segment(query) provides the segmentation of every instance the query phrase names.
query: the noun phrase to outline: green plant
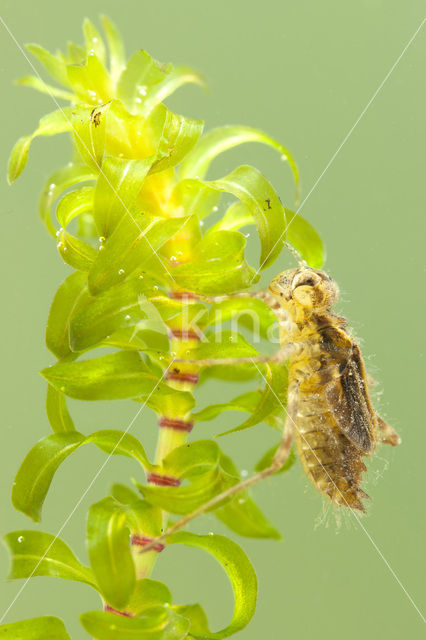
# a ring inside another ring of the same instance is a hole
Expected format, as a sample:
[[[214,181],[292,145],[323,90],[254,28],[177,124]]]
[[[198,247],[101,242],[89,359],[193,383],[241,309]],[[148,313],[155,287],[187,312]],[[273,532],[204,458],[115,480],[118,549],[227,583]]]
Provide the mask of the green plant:
[[[250,332],[254,329],[246,313],[256,312],[261,337],[271,337],[276,318],[262,300],[246,298],[215,299],[211,297],[248,289],[259,280],[259,271],[272,265],[287,240],[311,266],[321,267],[324,252],[318,235],[304,219],[284,207],[269,181],[255,168],[242,165],[218,181],[204,179],[215,156],[241,143],[256,141],[273,147],[288,161],[298,192],[298,168],[286,148],[262,132],[246,126],[226,126],[202,135],[203,123],[173,113],[162,103],[172,92],[189,81],[202,85],[204,80],[191,69],[159,64],[143,51],[137,51],[126,64],[122,42],[112,22],[102,18],[109,52],[91,21],[84,22],[85,46],[70,44],[67,54],[51,54],[35,44],[28,47],[62,88],[47,85],[34,75],[19,82],[71,103],[44,117],[33,134],[20,139],[11,153],[8,181],[13,182],[24,169],[34,137],[69,132],[73,146],[73,160],[48,178],[40,202],[40,214],[63,260],[73,269],[55,294],[47,322],[46,344],[58,361],[41,372],[47,381],[47,413],[53,432],[32,447],[19,470],[11,493],[14,507],[39,522],[44,500],[58,466],[80,446],[93,443],[108,455],[121,455],[136,458],[147,478],[131,488],[116,483],[107,497],[89,507],[86,538],[91,567],[83,566],[63,540],[36,530],[16,531],[5,536],[13,561],[9,578],[49,575],[84,582],[99,592],[105,610],[82,613],[81,622],[90,635],[99,639],[140,637],[149,640],[228,638],[251,621],[256,601],[256,575],[246,555],[236,543],[226,537],[178,531],[165,539],[166,547],[179,544],[202,548],[222,564],[232,584],[235,599],[233,619],[225,629],[212,633],[201,605],[174,605],[166,585],[150,578],[158,554],[165,546],[155,540],[169,527],[170,515],[187,516],[241,481],[239,471],[215,440],[187,440],[193,425],[237,408],[249,416],[237,429],[243,430],[264,421],[280,432],[286,397],[286,365],[263,364],[260,370],[249,363],[204,367],[177,359],[241,358],[259,355],[257,349],[239,332],[217,329],[218,313],[222,323],[239,314],[241,327]],[[80,400],[131,399],[157,412],[160,426],[156,459],[150,462],[140,441],[128,431],[104,430],[85,435],[76,430],[66,403],[66,396]],[[216,504],[213,513],[232,531],[242,536],[277,539],[279,534],[246,491]],[[226,375],[238,380],[268,380],[268,384],[225,403],[214,404],[195,411],[197,384]],[[44,617],[0,626],[0,638],[69,638],[61,621],[56,618]],[[261,247],[258,272],[245,259],[246,238],[239,230],[249,224],[256,227]],[[219,207],[222,192],[237,198],[224,212]],[[265,469],[272,452],[265,452],[256,469]],[[209,215],[215,223],[203,225]],[[292,466],[292,456],[283,471]]]

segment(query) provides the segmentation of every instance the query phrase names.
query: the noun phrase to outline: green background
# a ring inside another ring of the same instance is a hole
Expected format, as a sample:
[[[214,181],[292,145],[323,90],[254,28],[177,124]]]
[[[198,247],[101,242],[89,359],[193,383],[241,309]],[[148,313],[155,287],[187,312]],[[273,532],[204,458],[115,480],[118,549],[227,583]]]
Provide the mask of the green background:
[[[326,267],[342,288],[338,310],[347,316],[362,345],[370,373],[381,382],[374,402],[404,439],[399,450],[382,447],[370,465],[366,488],[373,500],[360,524],[350,514],[336,514],[309,485],[299,462],[289,474],[266,481],[253,492],[284,535],[284,542],[240,540],[256,567],[260,584],[258,610],[250,626],[238,635],[246,640],[265,638],[422,638],[422,621],[399,581],[420,608],[424,594],[424,454],[426,443],[424,424],[424,304],[426,29],[425,25],[305,204],[302,213],[319,229],[326,243],[328,256]],[[304,196],[306,196],[423,19],[423,0],[298,1],[192,0],[34,2],[1,1],[2,17],[19,43],[37,42],[51,49],[64,46],[66,39],[81,40],[81,19],[106,13],[116,21],[124,36],[128,53],[143,47],[160,60],[193,65],[207,76],[210,94],[190,86],[168,101],[173,110],[205,119],[208,128],[227,123],[251,124],[281,140],[294,154],[300,166]],[[44,328],[52,295],[67,272],[37,217],[37,199],[45,178],[67,158],[68,148],[62,137],[37,141],[31,150],[28,170],[11,189],[1,179],[2,373],[0,496],[2,531],[35,526],[10,506],[10,488],[16,469],[30,446],[49,431],[44,411],[45,384],[36,372],[53,361],[44,345]],[[232,594],[220,569],[199,551],[174,549],[161,556],[154,576],[169,583],[176,602],[202,601],[216,629],[230,618]],[[32,131],[41,115],[54,109],[49,98],[12,85],[14,78],[31,73],[28,62],[1,24],[1,170],[5,176],[8,153],[17,137]],[[99,607],[98,597],[83,585],[39,577],[29,583],[8,615],[6,622],[38,615],[62,615],[73,639],[88,637],[78,624],[77,613]],[[103,453],[88,447],[77,452],[60,468],[46,503],[42,528],[55,534],[105,458]],[[272,180],[286,205],[294,205],[288,170],[271,150],[249,145],[227,154],[212,167],[216,178],[240,163],[256,164]],[[133,461],[112,459],[61,534],[84,560],[85,512],[88,504],[103,496],[112,482],[139,473]],[[71,408],[81,431],[127,427],[137,408],[129,401],[110,403],[72,403]],[[274,439],[274,433],[264,425],[220,440],[224,450],[235,457],[241,469],[249,469]],[[131,430],[153,451],[156,433],[155,416],[146,409]],[[203,437],[236,425],[241,416],[230,412],[212,423],[200,423],[193,437]],[[199,396],[218,401],[242,391],[240,384],[209,383]],[[20,583],[0,583],[0,616],[17,593]],[[211,515],[195,525],[197,531],[225,531]],[[265,281],[294,262],[285,252],[265,277]],[[4,549],[0,553],[0,576],[7,574],[8,558]]]

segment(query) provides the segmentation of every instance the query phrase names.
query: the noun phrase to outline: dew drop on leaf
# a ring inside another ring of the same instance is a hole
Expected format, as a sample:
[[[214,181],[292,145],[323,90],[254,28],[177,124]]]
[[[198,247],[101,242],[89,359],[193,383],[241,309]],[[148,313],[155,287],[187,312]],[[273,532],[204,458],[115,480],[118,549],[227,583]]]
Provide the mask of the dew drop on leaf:
[[[123,269],[119,269],[118,274],[119,275],[121,276],[124,275],[125,271]]]
[[[22,543],[24,541],[24,537],[23,536],[19,536],[17,540],[18,540],[18,543]]]

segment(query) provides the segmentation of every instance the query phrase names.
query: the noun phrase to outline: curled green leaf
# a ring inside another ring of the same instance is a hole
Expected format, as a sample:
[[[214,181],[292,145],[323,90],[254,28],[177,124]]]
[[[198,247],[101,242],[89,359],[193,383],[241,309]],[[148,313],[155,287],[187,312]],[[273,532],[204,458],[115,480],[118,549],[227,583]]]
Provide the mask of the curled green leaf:
[[[42,93],[61,99],[66,100],[70,102],[74,102],[76,97],[73,93],[58,88],[45,82],[37,76],[30,75],[22,77],[17,80],[17,85],[23,86],[34,89]]]
[[[43,65],[49,74],[61,85],[69,86],[67,72],[65,63],[59,56],[55,56],[42,47],[37,44],[27,44],[26,46],[27,50],[35,56]]]
[[[132,594],[135,584],[136,578],[129,540],[130,533],[128,529],[126,512],[121,505],[112,498],[107,497],[89,507],[87,526],[87,543],[90,562],[99,587],[106,601],[115,608],[121,609],[126,606]]]
[[[113,22],[106,16],[102,14],[101,19],[102,25],[105,32],[107,42],[109,51],[110,73],[111,79],[114,85],[114,87],[119,77],[125,66],[126,61],[124,47],[121,36]]]
[[[137,460],[144,469],[153,469],[142,446],[136,438],[130,434],[115,430],[104,430],[95,432],[87,437],[76,431],[56,433],[40,440],[29,452],[22,463],[15,478],[12,493],[12,503],[17,510],[21,511],[36,521],[41,520],[41,513],[43,504],[55,473],[58,468],[67,457],[82,445],[92,443],[108,454],[123,455]]]
[[[204,88],[206,85],[203,76],[194,70],[187,67],[176,67],[168,74],[165,79],[151,87],[141,106],[142,111],[147,114],[156,106],[164,101],[168,97],[178,89],[186,84],[191,83],[199,85]]]
[[[221,565],[229,577],[233,590],[235,602],[233,616],[230,624],[222,630],[212,633],[193,633],[192,635],[199,640],[219,640],[230,636],[247,626],[255,612],[257,592],[257,581],[255,572],[249,560],[243,550],[234,542],[222,536],[216,535],[206,535],[202,536],[187,532],[178,532],[168,537],[168,544],[181,544],[202,549],[211,554]]]
[[[46,640],[47,637],[50,640],[72,640],[66,631],[63,621],[58,618],[50,616],[46,616],[23,620],[18,622],[0,625],[0,639],[9,640]]]
[[[156,606],[144,611],[144,615],[138,618],[122,617],[109,612],[95,611],[85,613],[80,616],[81,623],[88,633],[94,637],[104,640],[182,640],[187,636],[189,621],[175,613],[171,608]]]
[[[53,173],[46,182],[45,186],[42,193],[39,204],[39,210],[40,216],[51,234],[51,235],[56,236],[56,229],[52,223],[50,216],[50,210],[56,199],[60,197],[63,192],[70,187],[80,182],[91,180],[95,178],[92,170],[82,164],[74,163],[69,164]]]
[[[285,239],[286,219],[284,208],[276,192],[268,180],[255,167],[245,166],[240,166],[227,176],[209,183],[212,187],[235,196],[250,210],[254,218],[258,231],[261,244],[260,271],[269,266],[276,260],[280,253]]]
[[[50,385],[48,384],[46,400],[46,410],[49,422],[54,432],[59,433],[75,431],[75,426],[67,408],[65,395]]]
[[[29,530],[21,530],[8,533],[3,539],[11,554],[12,564],[8,577],[9,580],[27,578],[34,576],[49,576],[82,582],[96,588],[96,584],[91,569],[81,564],[66,543],[59,538],[51,534],[39,531]]]
[[[61,362],[45,369],[41,373],[49,383],[69,397],[84,400],[116,399],[149,395],[154,389],[158,382],[158,378],[150,371],[138,353],[131,351],[122,351],[89,360],[77,362]]]
[[[173,276],[178,285],[185,289],[204,294],[222,294],[246,288],[259,279],[255,272],[245,261],[244,254],[246,239],[243,235],[237,232],[223,231],[205,235],[202,240],[195,248],[190,261],[176,266],[173,270]]]
[[[297,250],[305,261],[313,268],[321,268],[325,260],[325,251],[323,243],[320,236],[313,226],[299,214],[286,209],[286,215],[287,223],[286,234],[288,242]]]
[[[46,330],[46,344],[50,351],[60,359],[64,358],[71,354],[71,349],[69,339],[69,325],[70,319],[75,309],[86,299],[85,292],[87,278],[84,273],[76,272],[67,277],[59,287],[52,302],[49,313]]]
[[[13,183],[19,176],[25,167],[27,162],[30,145],[35,138],[39,136],[51,136],[71,130],[71,108],[65,108],[53,112],[41,118],[38,128],[30,135],[20,138],[12,150],[9,161],[8,174],[8,180],[9,184]]]
[[[289,151],[278,142],[260,130],[247,126],[229,125],[214,129],[205,135],[191,154],[182,165],[180,174],[181,178],[186,177],[197,177],[201,179],[205,176],[211,163],[218,155],[243,143],[254,142],[265,144],[277,150],[280,154],[282,159],[287,161],[292,171],[296,187],[296,200],[297,200],[299,189],[299,175],[297,165]]]

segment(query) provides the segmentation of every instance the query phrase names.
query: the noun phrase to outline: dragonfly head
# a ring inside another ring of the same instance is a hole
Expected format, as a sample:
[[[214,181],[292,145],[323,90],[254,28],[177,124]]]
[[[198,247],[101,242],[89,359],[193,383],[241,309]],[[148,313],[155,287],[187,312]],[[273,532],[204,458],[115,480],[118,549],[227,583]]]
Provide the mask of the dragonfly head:
[[[322,311],[333,305],[338,300],[338,287],[324,271],[303,266],[297,269],[290,269],[282,272],[273,279],[269,287],[269,291],[283,304],[293,302],[298,306],[315,311]]]

